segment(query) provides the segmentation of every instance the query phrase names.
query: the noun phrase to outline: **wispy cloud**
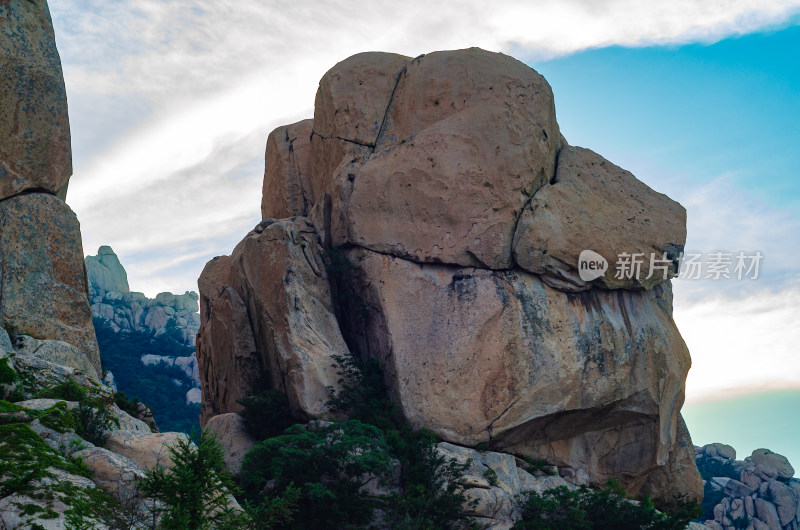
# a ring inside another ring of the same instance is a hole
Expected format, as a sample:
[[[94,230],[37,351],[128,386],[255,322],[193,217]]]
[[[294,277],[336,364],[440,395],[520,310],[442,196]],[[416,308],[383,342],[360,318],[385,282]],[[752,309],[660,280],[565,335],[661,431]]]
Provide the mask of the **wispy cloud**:
[[[264,142],[269,131],[279,124],[310,116],[317,81],[327,68],[351,54],[367,50],[395,51],[413,56],[436,49],[478,46],[523,57],[548,57],[611,44],[630,46],[714,40],[782,23],[800,10],[798,1],[638,2],[634,0],[545,2],[495,2],[489,9],[484,1],[449,3],[379,1],[366,4],[329,0],[305,2],[193,0],[127,0],[112,2],[97,0],[62,0],[51,5],[70,100],[75,102],[71,116],[76,161],[68,200],[81,219],[87,253],[103,243],[112,243],[123,256],[156,248],[171,262],[211,238],[226,245],[217,251],[226,253],[258,214]],[[149,292],[159,267],[141,261],[129,268],[132,285]],[[190,266],[178,290],[193,285],[200,268]]]

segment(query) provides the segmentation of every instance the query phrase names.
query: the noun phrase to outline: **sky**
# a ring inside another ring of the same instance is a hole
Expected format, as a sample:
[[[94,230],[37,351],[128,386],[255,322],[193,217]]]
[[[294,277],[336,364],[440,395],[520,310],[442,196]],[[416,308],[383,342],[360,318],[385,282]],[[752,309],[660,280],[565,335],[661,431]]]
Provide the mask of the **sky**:
[[[62,61],[70,109],[74,171],[67,199],[81,222],[85,253],[93,255],[101,244],[112,245],[126,267],[132,288],[149,294],[195,290],[200,270],[211,257],[227,253],[258,222],[265,141],[273,127],[311,117],[318,79],[338,61],[361,51],[380,50],[413,56],[437,50],[476,46],[514,56],[542,73],[553,87],[560,130],[571,144],[591,148],[688,208],[688,251],[761,252],[764,257],[757,280],[674,280],[675,319],[692,354],[693,364],[687,383],[687,402],[695,404],[759,391],[800,388],[800,324],[800,273],[795,265],[800,257],[800,96],[800,0],[736,0],[641,2],[635,0],[508,2],[467,1],[433,5],[429,2],[289,2],[246,0],[52,0],[50,6]]]

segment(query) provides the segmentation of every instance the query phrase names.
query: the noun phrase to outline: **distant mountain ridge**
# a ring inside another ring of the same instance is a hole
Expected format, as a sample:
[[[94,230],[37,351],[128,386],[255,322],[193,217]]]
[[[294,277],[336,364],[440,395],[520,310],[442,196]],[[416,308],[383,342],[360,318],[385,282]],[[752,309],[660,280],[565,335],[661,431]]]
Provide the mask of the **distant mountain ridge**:
[[[97,256],[87,256],[85,260],[92,312],[93,316],[104,318],[115,331],[126,330],[148,331],[159,335],[166,332],[171,320],[185,344],[194,346],[200,323],[198,295],[195,291],[187,291],[181,295],[165,292],[159,293],[154,299],[150,299],[140,292],[132,292],[129,287],[126,272],[119,259],[110,246],[104,245],[99,248]]]
[[[85,258],[92,315],[105,373],[105,382],[131,398],[138,398],[152,407],[157,421],[167,429],[188,432],[197,426],[201,396],[199,372],[195,352],[195,343],[200,321],[197,293],[188,291],[183,294],[163,292],[151,299],[142,293],[130,290],[126,270],[111,247],[104,245],[99,248],[97,254]]]

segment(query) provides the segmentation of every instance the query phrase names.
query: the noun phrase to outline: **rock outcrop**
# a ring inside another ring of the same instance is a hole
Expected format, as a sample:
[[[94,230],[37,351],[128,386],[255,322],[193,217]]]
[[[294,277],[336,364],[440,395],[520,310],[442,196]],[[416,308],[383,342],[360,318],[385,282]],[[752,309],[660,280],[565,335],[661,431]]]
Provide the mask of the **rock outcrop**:
[[[197,356],[205,386],[202,394],[214,396],[203,400],[202,423],[215,414],[238,411],[236,401],[262,388],[270,387],[284,390],[294,411],[308,418],[318,417],[327,410],[326,403],[330,398],[329,388],[339,386],[334,357],[349,353],[335,317],[328,275],[314,229],[304,218],[275,222],[264,220],[235,248],[230,259],[212,261],[203,272],[211,291],[204,291],[201,307],[202,326],[199,334]],[[230,387],[229,383],[241,382],[247,385]],[[243,350],[251,345],[255,350]]]
[[[0,144],[0,198],[4,199],[28,191],[40,191],[58,196],[61,200],[65,200],[69,178],[72,174],[71,145],[66,93],[49,10],[45,0],[24,1],[13,0],[0,5],[0,18],[2,26],[0,45]]]
[[[0,62],[0,188],[0,323],[6,330],[19,335],[25,334],[40,340],[60,340],[73,345],[83,352],[98,374],[101,369],[98,349],[91,318],[79,223],[74,213],[65,203],[67,185],[72,172],[69,128],[66,95],[48,7],[44,0],[23,2],[15,0],[0,5],[0,50],[2,58]]]
[[[0,424],[0,444],[3,470],[0,479],[0,527],[10,529],[34,528],[38,524],[45,528],[63,528],[69,512],[79,511],[83,523],[92,528],[120,528],[123,520],[126,528],[148,528],[155,522],[152,501],[145,499],[139,490],[139,482],[150,468],[171,466],[168,449],[187,435],[180,433],[151,433],[151,427],[116,406],[112,389],[100,383],[87,359],[79,359],[80,352],[74,347],[60,341],[40,341],[27,336],[9,336],[0,328],[0,362],[4,367],[4,379],[16,383],[0,387]],[[91,441],[76,433],[78,423],[88,410],[94,410],[93,422],[106,421]],[[77,386],[84,395],[80,402],[54,398],[40,398],[35,396],[52,392],[69,382],[72,397],[79,397],[73,389]],[[112,505],[94,490],[103,490],[114,499]],[[75,465],[78,458],[84,466]]]
[[[282,389],[300,416],[317,418],[326,413],[324,387],[334,384],[337,358],[348,353],[380,361],[391,396],[406,421],[415,428],[429,428],[446,441],[465,446],[487,445],[494,450],[542,459],[595,486],[616,477],[632,495],[648,494],[665,501],[679,495],[698,498],[703,490],[693,458],[691,441],[680,414],[691,357],[672,319],[671,279],[685,239],[685,211],[681,206],[589,150],[569,146],[559,131],[551,89],[541,75],[506,55],[471,49],[428,54],[415,59],[386,53],[361,53],[337,64],[319,81],[314,118],[275,130],[267,142],[262,221],[232,252],[209,263],[199,279],[202,323],[198,337],[198,359],[203,387],[203,418],[238,410],[234,401],[263,387]],[[591,250],[612,265],[602,274],[586,279],[578,266],[583,250]],[[642,265],[629,271],[616,262],[622,254],[643,258]]]
[[[704,476],[705,503],[712,512],[706,514],[705,527],[720,530],[745,527],[762,530],[790,530],[800,527],[800,479],[794,478],[794,469],[786,457],[766,449],[757,449],[743,460],[736,460],[736,453],[733,448],[724,444],[716,443],[694,448],[698,465]]]

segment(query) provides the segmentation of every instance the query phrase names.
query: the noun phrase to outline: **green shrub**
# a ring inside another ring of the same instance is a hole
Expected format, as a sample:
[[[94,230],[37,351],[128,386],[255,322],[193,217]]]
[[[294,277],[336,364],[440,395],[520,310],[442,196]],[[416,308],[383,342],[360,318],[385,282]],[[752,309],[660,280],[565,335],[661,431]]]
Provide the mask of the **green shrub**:
[[[44,426],[62,433],[76,430],[76,422],[72,413],[67,408],[67,403],[63,401],[59,401],[51,407],[42,412],[38,417],[40,421]]]
[[[522,520],[517,522],[513,528],[519,530],[527,529],[576,530],[586,529],[607,530],[683,530],[698,512],[697,505],[679,502],[670,513],[661,513],[656,510],[651,500],[647,497],[636,503],[626,500],[624,490],[618,482],[610,480],[606,488],[593,490],[585,488],[573,491],[563,486],[548,490],[541,495],[530,491],[521,497]]]
[[[345,356],[333,356],[338,370],[340,389],[337,393],[332,387],[328,389],[332,396],[327,404],[333,410],[345,413],[351,418],[373,425],[385,430],[400,427],[394,405],[389,398],[384,381],[382,367],[377,361],[373,360],[362,361],[352,353]]]
[[[726,477],[738,480],[740,478],[740,474],[736,472],[732,461],[729,460],[723,461],[716,458],[705,457],[701,457],[696,460],[697,466],[701,476],[704,480],[708,480],[713,477]]]
[[[414,431],[402,423],[387,393],[380,364],[349,355],[336,358],[340,384],[340,391],[331,390],[330,408],[351,418],[346,422],[291,426],[279,436],[268,438],[277,432],[254,429],[268,439],[256,445],[244,459],[240,479],[245,495],[244,504],[255,522],[261,519],[260,513],[279,513],[266,528],[363,528],[371,522],[376,508],[381,510],[383,519],[391,528],[431,530],[472,527],[463,513],[468,503],[460,479],[470,464],[446,458],[436,450],[437,437],[427,431]],[[245,407],[242,415],[258,424],[269,423],[269,418],[281,411],[282,395],[273,394],[270,400],[242,402]],[[367,496],[363,490],[366,480],[386,481],[398,461],[400,465],[400,491],[378,498]]]
[[[0,385],[12,385],[18,381],[19,381],[19,377],[15,370],[10,366],[8,358],[4,357],[0,359]]]
[[[77,411],[74,411],[76,432],[83,439],[97,446],[102,447],[105,443],[105,432],[119,421],[113,416],[104,403],[92,400],[85,400],[80,403]]]
[[[145,496],[162,502],[162,527],[177,530],[201,530],[215,528],[245,528],[249,523],[248,519],[241,514],[235,513],[229,506],[229,496],[237,491],[231,476],[224,467],[224,456],[221,447],[213,436],[203,431],[199,444],[195,445],[187,439],[179,438],[176,444],[169,448],[173,466],[167,471],[158,466],[148,473],[139,485]]]
[[[75,402],[85,402],[88,398],[87,390],[73,379],[69,378],[63,382],[51,387],[45,389],[39,392],[38,397],[42,398],[57,399]]]
[[[265,499],[262,493],[267,483],[275,496],[286,496],[292,487],[299,489],[298,508],[289,528],[345,528],[362,527],[370,522],[378,501],[365,495],[363,489],[369,480],[384,480],[391,468],[389,449],[380,430],[355,420],[311,426],[295,425],[286,430],[283,435],[268,439],[256,445],[245,457],[240,478],[249,505],[257,507],[270,499]]]
[[[286,396],[280,390],[267,390],[237,401],[244,407],[238,414],[243,417],[246,429],[256,440],[264,440],[282,433],[287,428],[296,422],[293,416]]]
[[[730,517],[730,514],[728,514],[731,519],[732,525],[734,529],[741,530],[745,530],[750,526],[751,522],[751,518],[746,515],[735,518]]]
[[[384,506],[386,513],[386,519],[394,529],[407,530],[418,529],[423,530],[469,528],[475,526],[468,522],[463,512],[475,505],[478,501],[468,502],[464,493],[467,489],[460,484],[459,480],[472,463],[469,461],[460,463],[454,459],[448,459],[437,451],[436,446],[437,438],[431,433],[424,430],[417,432],[408,429],[388,431],[387,438],[392,448],[392,453],[400,459],[402,472],[401,476],[402,492],[389,496]]]
[[[525,466],[525,470],[532,474],[540,473],[544,473],[551,476],[556,474],[556,472],[545,460],[541,459],[534,459],[529,456],[525,456],[524,460],[526,464]]]
[[[135,397],[130,400],[124,392],[114,392],[114,399],[115,403],[119,408],[133,417],[136,417],[138,413],[138,406],[140,402],[139,397]]]

